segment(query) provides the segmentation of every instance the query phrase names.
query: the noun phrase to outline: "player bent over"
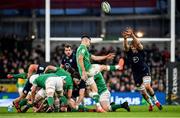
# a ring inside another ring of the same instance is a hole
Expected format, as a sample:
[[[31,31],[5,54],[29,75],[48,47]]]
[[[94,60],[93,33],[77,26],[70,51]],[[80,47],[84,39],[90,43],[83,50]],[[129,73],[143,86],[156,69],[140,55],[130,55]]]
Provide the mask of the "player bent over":
[[[62,99],[67,99],[65,97],[61,99],[62,100],[63,100],[63,104],[65,103],[64,107],[65,106],[68,106],[69,105],[71,110],[72,108],[74,112],[75,111],[78,111],[79,109],[80,108],[76,107],[76,105],[79,106],[79,104],[83,101],[85,89],[86,87],[85,81],[81,80],[80,77],[79,73],[75,72],[77,71],[71,67],[68,67],[66,71],[70,73],[70,74],[73,79],[73,90],[71,100],[70,99],[68,103],[64,102],[65,101]],[[50,69],[50,71],[56,73],[56,75],[58,71],[61,71],[61,74],[64,70],[65,72],[65,70],[59,67],[55,67],[55,66],[50,65],[46,67],[45,72],[49,71]],[[77,98],[78,95],[78,97],[77,101],[73,101],[75,100],[72,98]]]
[[[29,82],[29,78],[33,73],[39,74],[44,72],[45,67],[48,65],[44,64],[38,64],[40,65],[36,64],[31,64],[28,69],[28,73],[14,74],[9,74],[8,73],[7,78],[17,78],[28,79],[28,80],[27,80],[22,92],[19,97],[14,100],[13,103],[14,107],[16,108],[17,112],[21,112],[21,106],[25,105],[27,103],[27,99],[25,99],[23,98],[29,97],[28,94],[32,86],[33,85]]]
[[[126,28],[128,29],[122,33],[122,34],[124,38],[124,48],[127,54],[127,58],[129,63],[130,63],[132,69],[133,75],[135,82],[136,85],[139,89],[141,93],[144,98],[149,104],[149,111],[152,111],[153,109],[153,103],[154,101],[155,105],[159,108],[160,111],[162,109],[162,105],[160,103],[157,99],[154,91],[151,86],[151,81],[150,70],[148,66],[145,62],[145,55],[143,50],[143,46],[139,40],[137,38],[133,32],[134,31],[130,28]],[[131,37],[133,39],[129,46],[127,39],[129,37]],[[153,100],[153,102],[151,101]],[[152,100],[151,99],[152,97]]]
[[[72,80],[71,76],[67,73],[68,74],[59,73],[59,75],[53,73],[51,74],[44,74],[37,77],[33,77],[33,75],[30,79],[30,82],[33,84],[32,89],[32,103],[34,102],[35,92],[38,86],[39,87],[44,88],[46,92],[47,98],[47,100],[48,108],[46,112],[52,112],[54,109],[53,105],[54,103],[54,95],[55,91],[57,93],[59,97],[62,96],[63,91],[64,91],[63,87],[68,91],[67,93],[68,101],[71,98],[73,86]]]

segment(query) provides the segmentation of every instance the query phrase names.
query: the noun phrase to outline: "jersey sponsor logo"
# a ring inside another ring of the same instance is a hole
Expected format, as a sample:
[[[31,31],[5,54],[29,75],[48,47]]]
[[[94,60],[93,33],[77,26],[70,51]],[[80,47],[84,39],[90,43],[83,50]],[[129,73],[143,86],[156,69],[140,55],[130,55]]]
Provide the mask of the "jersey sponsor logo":
[[[82,49],[81,53],[84,54],[85,53],[85,49]]]
[[[65,63],[65,68],[67,69],[71,67],[72,66],[68,63]]]
[[[44,67],[39,67],[39,70],[44,70]]]
[[[133,56],[133,61],[134,63],[138,63],[139,59],[136,55],[134,58]]]
[[[72,59],[70,59],[70,62],[72,62]]]

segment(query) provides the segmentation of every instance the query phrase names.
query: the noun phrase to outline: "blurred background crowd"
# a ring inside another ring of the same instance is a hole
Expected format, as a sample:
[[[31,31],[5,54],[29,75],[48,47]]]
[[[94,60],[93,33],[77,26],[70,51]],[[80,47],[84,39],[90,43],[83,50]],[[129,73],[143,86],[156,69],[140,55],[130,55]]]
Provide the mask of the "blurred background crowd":
[[[9,73],[18,73],[18,68],[23,68],[27,71],[28,66],[33,63],[37,63],[38,64],[44,61],[45,56],[44,55],[44,51],[43,46],[38,44],[36,47],[32,48],[32,42],[34,41],[28,38],[25,38],[26,41],[22,40],[18,40],[20,39],[15,35],[5,35],[0,37],[0,78],[1,82],[6,82],[6,75]],[[144,49],[146,57],[146,61],[150,67],[151,71],[152,81],[152,87],[153,87],[155,91],[165,91],[166,68],[166,65],[169,61],[170,57],[170,53],[167,47],[163,47],[163,49],[160,49],[155,43],[144,45]],[[130,68],[128,64],[129,63],[126,63],[123,71],[121,71],[103,72],[103,75],[106,81],[108,87],[111,92],[123,92],[128,91],[132,92],[136,91],[136,87],[135,87],[131,69]],[[120,57],[122,57],[126,60],[124,61],[127,62],[125,53],[124,52],[122,47],[114,47],[111,45],[104,47],[105,46],[99,47],[97,48],[93,43],[89,49],[92,54],[97,55],[105,55],[111,52],[115,53],[116,57],[112,60],[108,60],[100,62],[91,62],[94,63],[107,64],[114,65],[112,64],[117,64]],[[51,51],[51,63],[55,65],[59,65],[61,64],[61,60],[64,54],[64,47],[63,49],[64,44],[60,42],[60,45],[54,47],[54,50]],[[176,61],[180,62],[180,52],[178,48],[176,48]],[[78,45],[76,43],[72,46],[75,51]],[[5,88],[1,87],[2,90],[6,90]]]

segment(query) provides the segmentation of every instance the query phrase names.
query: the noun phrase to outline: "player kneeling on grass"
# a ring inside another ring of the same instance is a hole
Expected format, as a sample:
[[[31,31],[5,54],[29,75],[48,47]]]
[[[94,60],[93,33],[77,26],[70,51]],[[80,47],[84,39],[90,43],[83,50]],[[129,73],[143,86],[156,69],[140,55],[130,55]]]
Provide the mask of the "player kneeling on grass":
[[[99,98],[100,104],[104,111],[105,110],[106,112],[115,111],[120,108],[123,108],[127,110],[128,111],[130,111],[130,109],[128,105],[128,102],[124,102],[123,104],[117,104],[119,105],[112,103],[112,105],[110,101],[111,95],[107,87],[103,76],[101,72],[97,73],[94,77],[94,80],[96,84],[98,89],[98,93],[100,96]],[[93,96],[90,94],[92,94],[90,90],[89,95],[89,96]]]
[[[151,80],[150,71],[148,66],[145,62],[145,55],[143,50],[143,46],[139,40],[138,40],[133,31],[131,28],[127,28],[122,34],[124,38],[124,48],[127,54],[127,58],[129,63],[130,63],[132,69],[133,75],[135,82],[136,85],[139,89],[141,93],[144,98],[149,104],[149,111],[152,111],[153,109],[153,102],[151,101],[151,97],[157,107],[161,110],[162,109],[162,105],[160,103],[157,99],[155,93],[150,84],[151,84]],[[130,46],[128,43],[127,38],[130,37],[134,40],[132,40]]]

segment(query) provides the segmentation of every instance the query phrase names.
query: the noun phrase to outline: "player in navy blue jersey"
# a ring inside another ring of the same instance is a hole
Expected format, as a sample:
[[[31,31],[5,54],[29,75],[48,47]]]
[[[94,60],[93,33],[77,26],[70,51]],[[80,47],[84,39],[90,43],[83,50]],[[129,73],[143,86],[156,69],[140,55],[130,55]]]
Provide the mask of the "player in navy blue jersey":
[[[65,54],[63,58],[62,57],[62,61],[60,67],[64,68],[67,71],[71,73],[71,75],[77,75],[78,78],[76,78],[80,80],[80,84],[77,86],[74,85],[74,88],[77,88],[78,86],[78,90],[74,89],[73,90],[73,97],[77,97],[78,95],[77,106],[83,101],[85,90],[86,84],[84,80],[82,80],[78,72],[77,64],[76,59],[76,55],[74,50],[73,50],[71,45],[67,43],[66,45],[65,43],[64,50],[64,54]],[[77,94],[77,95],[74,94],[78,93]]]
[[[131,66],[134,79],[136,85],[138,89],[141,93],[144,98],[149,104],[149,111],[152,111],[153,109],[153,103],[154,102],[157,107],[161,110],[162,109],[162,105],[160,103],[157,99],[154,91],[151,86],[151,79],[150,70],[148,66],[145,62],[145,55],[143,50],[143,46],[139,40],[138,39],[133,32],[134,31],[130,28],[127,28],[122,34],[124,38],[124,48],[127,55],[127,57],[128,61]],[[131,43],[129,45],[127,39],[129,37],[133,38],[132,39]],[[151,97],[152,99],[151,101]]]
[[[76,60],[76,55],[74,50],[73,52],[72,46],[69,44],[65,44],[64,49],[64,54],[65,54],[63,58],[62,57],[62,61],[60,67],[64,68],[65,70],[69,68],[67,67],[70,67],[74,69],[78,72],[78,70]]]

